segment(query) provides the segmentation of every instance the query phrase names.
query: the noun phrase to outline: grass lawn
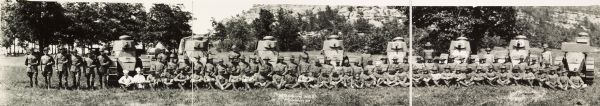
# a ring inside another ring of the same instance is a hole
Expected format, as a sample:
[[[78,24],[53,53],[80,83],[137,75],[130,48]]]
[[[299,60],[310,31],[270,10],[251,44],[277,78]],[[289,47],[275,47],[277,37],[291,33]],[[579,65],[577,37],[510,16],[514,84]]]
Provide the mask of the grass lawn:
[[[303,105],[313,104],[322,105],[408,105],[408,88],[387,88],[355,89],[337,89],[331,90],[323,89],[313,90],[301,89],[285,90],[263,89],[244,91],[232,91],[210,90],[201,89],[199,90],[187,90],[183,91],[174,89],[154,91],[149,90],[133,91],[126,91],[116,88],[96,90],[62,90],[52,89],[48,90],[40,88],[26,88],[28,81],[24,68],[24,61],[23,57],[0,57],[0,105],[288,105],[292,104]],[[598,83],[583,90],[579,90],[559,91],[536,87],[517,86],[499,87],[484,86],[462,87],[423,87],[415,88],[413,92],[414,101],[414,105],[420,106],[455,105],[532,105],[574,105],[576,101],[582,101],[591,106],[600,105],[600,84]],[[53,85],[56,86],[57,80],[55,74],[53,77]],[[44,82],[40,82],[40,86],[45,86]],[[600,82],[597,78],[595,82]],[[595,64],[600,65],[598,61]]]

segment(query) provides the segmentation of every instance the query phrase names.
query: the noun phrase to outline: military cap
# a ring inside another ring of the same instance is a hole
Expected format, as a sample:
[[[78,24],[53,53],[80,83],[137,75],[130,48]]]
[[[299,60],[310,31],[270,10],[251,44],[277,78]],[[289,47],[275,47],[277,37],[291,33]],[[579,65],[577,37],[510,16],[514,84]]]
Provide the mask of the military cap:
[[[542,47],[544,48],[548,48],[550,46],[547,44],[543,44]]]
[[[424,45],[427,47],[429,47],[433,45],[429,42],[428,42]]]
[[[291,59],[291,57],[283,57],[283,60],[288,61],[292,60]]]
[[[189,58],[187,55],[183,55],[183,59],[186,60],[190,59]]]
[[[337,35],[331,35],[327,37],[330,39],[338,39],[340,37]]]
[[[270,58],[268,57],[265,57],[261,59],[265,60],[270,60]]]
[[[170,57],[172,58],[176,58],[176,55],[175,54],[171,54]]]
[[[204,37],[200,35],[195,35],[191,37],[193,38],[192,39],[198,40],[202,40]]]
[[[526,39],[526,36],[522,35],[519,35],[514,38],[518,39]]]
[[[491,51],[492,49],[488,47],[489,48],[485,48],[485,51]]]
[[[394,40],[392,41],[403,40],[405,39],[402,37],[396,37],[392,39]]]
[[[308,55],[303,53],[304,54],[302,54],[299,56],[303,59],[308,59],[310,57]]]
[[[122,35],[118,38],[121,40],[130,40],[131,36],[126,35]]]
[[[500,69],[506,69],[506,66],[502,65],[501,64]]]
[[[273,40],[275,38],[272,36],[266,36],[262,38],[265,40]]]
[[[123,70],[124,75],[125,74],[129,73],[129,70]]]
[[[578,34],[578,35],[583,36],[588,36],[590,35],[586,32],[581,32],[579,33]]]
[[[460,37],[458,37],[457,40],[467,40],[467,38],[462,36]]]
[[[280,60],[284,60],[284,57],[282,56],[278,56],[278,58],[276,59]]]

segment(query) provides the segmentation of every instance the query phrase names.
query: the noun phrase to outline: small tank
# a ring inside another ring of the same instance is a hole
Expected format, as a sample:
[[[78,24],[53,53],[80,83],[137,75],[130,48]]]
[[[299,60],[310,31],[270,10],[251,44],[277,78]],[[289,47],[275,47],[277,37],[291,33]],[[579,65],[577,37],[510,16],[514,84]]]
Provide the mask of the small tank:
[[[324,57],[332,61],[333,62],[337,61],[341,61],[345,55],[344,49],[343,40],[339,39],[339,36],[337,35],[332,35],[328,36],[327,40],[324,41],[323,46],[321,53],[322,53]]]
[[[519,64],[520,58],[523,57],[524,57],[525,61],[529,59],[530,51],[530,47],[529,42],[526,38],[526,36],[520,35],[519,35],[510,41],[510,42],[507,48],[508,50],[508,55],[513,65],[513,66]]]
[[[183,58],[187,56],[189,58],[190,62],[195,63],[193,62],[197,61],[196,57],[199,57],[201,63],[205,64],[207,60],[207,58],[209,54],[208,49],[209,51],[209,41],[207,37],[200,35],[195,35],[191,36],[185,37],[180,40],[178,51],[179,59],[177,60],[183,60]]]
[[[458,58],[462,58],[467,59],[471,53],[471,51],[470,42],[466,40],[468,39],[466,37],[460,36],[462,37],[458,37],[456,40],[452,41],[451,42],[449,49],[449,56],[451,57]]]
[[[279,55],[278,49],[277,42],[273,36],[266,36],[261,40],[259,40],[257,46],[256,50],[256,54],[261,60],[262,61],[267,62],[273,64],[275,64]],[[264,59],[269,59],[268,61],[264,61]]]
[[[108,71],[109,78],[109,82],[107,83],[116,83],[119,77],[123,75],[123,70],[127,70],[134,73],[136,68],[141,68],[143,72],[147,72],[150,68],[144,66],[149,66],[149,58],[140,57],[140,55],[142,55],[140,51],[144,50],[140,50],[135,47],[136,43],[135,41],[130,38],[132,37],[127,35],[123,35],[118,38],[120,39],[112,42],[112,53],[109,57],[112,61],[113,63],[111,67],[109,67],[109,73]],[[144,61],[148,61],[147,65],[143,65]]]
[[[403,38],[404,37],[394,37],[392,41],[387,43],[387,47],[386,52],[388,60],[388,62],[392,62],[392,59],[397,58],[400,63],[403,63],[404,59],[407,55],[408,51],[408,48],[406,43]]]
[[[558,58],[554,61],[558,61],[562,60],[563,67],[570,72],[579,72],[583,74],[583,78],[585,82],[585,83],[589,84],[593,83],[594,73],[594,59],[590,54],[594,49],[590,44],[590,39],[588,33],[582,32],[580,32],[578,37],[576,37],[574,42],[563,42],[561,46],[561,51],[564,52],[564,56],[558,56],[563,58]]]

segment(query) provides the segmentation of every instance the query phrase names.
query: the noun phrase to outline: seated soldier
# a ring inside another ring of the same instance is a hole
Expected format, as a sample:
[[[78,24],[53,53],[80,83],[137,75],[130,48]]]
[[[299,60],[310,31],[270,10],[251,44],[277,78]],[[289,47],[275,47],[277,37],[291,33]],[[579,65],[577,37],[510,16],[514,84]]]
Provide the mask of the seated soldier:
[[[352,88],[353,78],[354,74],[353,76],[351,71],[349,72],[347,72],[346,75],[342,76],[342,86],[346,88]],[[350,68],[349,68],[350,70],[352,69]]]
[[[536,84],[541,87],[542,87],[546,84],[545,83],[548,79],[548,74],[545,73],[548,71],[544,71],[540,70],[537,74],[533,74],[535,75],[535,77],[534,81],[538,83]]]
[[[132,82],[133,76],[132,78],[129,74],[129,71],[127,70],[123,70],[124,75],[118,80],[118,82],[120,85],[120,87],[126,90],[130,89],[134,86],[130,86],[135,83]]]
[[[330,83],[329,89],[337,88],[343,85],[340,83],[344,80],[342,80],[342,75],[338,74],[339,73],[334,72],[329,79],[329,85]]]
[[[360,76],[362,75],[360,73],[356,73],[354,74],[356,75],[352,76],[350,86],[350,88],[356,89],[360,89],[364,88],[364,82],[361,78]]]
[[[545,85],[549,87],[547,88],[554,89],[558,89],[559,85],[561,85],[561,83],[560,83],[558,74],[556,74],[556,71],[549,71],[549,74],[547,76],[547,81],[544,82]]]
[[[162,73],[161,77],[160,82],[163,86],[161,87],[166,88],[172,87],[170,86],[173,84],[173,80],[176,74],[175,75],[175,71],[167,71],[169,72]]]
[[[488,83],[486,84],[492,85],[496,85],[496,80],[497,80],[499,75],[498,74],[496,71],[497,70],[489,70],[486,74],[485,72],[485,77],[484,77],[486,82]]]
[[[383,84],[389,87],[397,86],[398,85],[397,81],[398,83],[398,78],[396,74],[396,71],[391,70],[385,74],[385,78],[384,79]]]
[[[421,74],[422,78],[422,80],[423,84],[427,87],[429,87],[430,82],[432,78],[431,77],[430,71],[424,70],[422,70],[423,74]]]
[[[284,76],[283,75],[283,71],[277,71],[273,74],[272,75],[272,79],[271,84],[277,89],[283,89],[285,87],[286,81]]]
[[[363,67],[364,71],[363,69],[364,74],[361,75],[361,79],[364,81],[365,87],[370,87],[375,86],[376,82],[376,77],[374,75],[375,70],[375,66],[373,65],[373,61],[371,60],[367,60],[367,61],[366,65]]]
[[[484,78],[486,74],[486,72],[485,72],[480,68],[482,67],[478,67],[474,70],[476,70],[476,72],[474,72],[472,76],[472,80],[475,85],[483,85],[484,83],[484,79],[486,78]]]
[[[179,89],[184,90],[185,87],[183,86],[190,80],[190,76],[191,72],[189,71],[187,72],[181,72],[175,76],[175,78],[173,80],[174,84],[176,84]]]
[[[135,85],[136,87],[136,89],[143,89],[145,85],[149,84],[150,82],[146,80],[146,79],[142,74],[141,68],[135,68],[136,74],[133,78],[132,81]]]
[[[559,83],[558,88],[561,90],[569,90],[567,89],[571,87],[571,81],[569,77],[567,76],[567,72],[565,71],[561,71],[558,78],[559,79]]]
[[[150,88],[150,89],[155,90],[156,90],[155,87],[157,87],[160,78],[158,78],[158,75],[161,73],[158,71],[154,71],[153,73],[149,74],[146,78],[146,79],[149,83],[148,84]]]
[[[510,78],[513,76],[509,73],[508,72],[505,66],[500,66],[500,70],[501,70],[499,74],[499,78],[497,79],[497,83],[502,86],[505,86],[510,84],[511,83]]]
[[[290,74],[286,74],[285,76],[284,74],[285,81],[286,79],[284,87],[287,88],[291,89],[295,88],[301,84],[296,81],[298,81],[298,77],[295,76]]]
[[[200,71],[194,71],[195,73],[191,75],[190,83],[192,84],[192,89],[196,88],[200,88],[203,84],[204,86],[203,82],[204,84],[204,72]]]
[[[314,83],[310,86],[314,89],[321,88],[329,88],[328,82],[329,84],[329,79],[328,75],[324,74],[320,74],[320,76],[316,77],[318,78],[313,81]]]
[[[410,80],[406,71],[402,70],[401,69],[397,75],[396,73],[397,81],[396,83],[401,86],[404,87],[408,87],[410,85],[409,80]]]
[[[433,82],[434,86],[439,86],[442,79],[442,75],[439,69],[440,68],[435,68],[431,69],[433,70],[431,74],[430,74],[432,82]]]
[[[524,74],[523,79],[526,83],[527,81],[528,86],[533,86],[533,85],[535,78],[535,73],[534,75],[533,70],[529,69],[528,68]]]
[[[469,70],[469,71],[466,72],[468,73],[461,74],[459,75],[463,78],[458,77],[460,78],[457,78],[458,83],[462,86],[463,86],[467,87],[472,85],[476,83],[474,82],[472,82],[476,79],[477,73],[473,71]]]
[[[416,70],[414,71],[413,72],[413,76],[412,74],[413,79],[411,80],[413,80],[412,85],[416,87],[420,85],[421,83],[422,85],[422,73],[421,75],[420,71]]]
[[[256,75],[256,83],[254,83],[254,87],[255,86],[262,88],[266,88],[270,86],[271,84],[271,82],[269,81],[261,75]]]
[[[215,84],[217,87],[218,88],[222,90],[228,89],[231,85],[231,84],[227,78],[220,74],[218,74],[215,78]]]
[[[312,73],[308,72],[304,72],[298,77],[297,81],[300,85],[302,87],[306,88],[310,88],[309,83],[312,80],[310,76],[312,76]]]
[[[575,89],[579,89],[586,88],[587,86],[587,84],[585,84],[581,77],[579,72],[572,72],[574,73],[573,76],[570,77],[571,82],[570,86],[571,84],[571,88]]]
[[[447,68],[444,68],[444,70],[442,74],[442,77],[441,78],[444,83],[446,86],[450,86],[453,80],[454,74],[449,67],[445,67]]]

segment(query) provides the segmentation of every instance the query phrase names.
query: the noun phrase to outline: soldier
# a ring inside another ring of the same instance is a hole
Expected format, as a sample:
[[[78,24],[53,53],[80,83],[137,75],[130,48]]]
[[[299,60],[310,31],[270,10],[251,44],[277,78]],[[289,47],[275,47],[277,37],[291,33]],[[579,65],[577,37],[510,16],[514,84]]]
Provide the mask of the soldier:
[[[399,73],[397,74],[396,74],[398,79],[397,82],[397,84],[403,87],[408,87],[410,85],[409,80],[410,80],[408,76],[408,71],[407,71],[410,66],[408,62],[408,59],[406,58],[404,58],[403,65],[402,63],[400,67],[403,68],[397,72]]]
[[[173,79],[174,84],[176,84],[179,89],[184,90],[184,86],[190,79],[190,72],[179,72]]]
[[[141,89],[145,88],[145,85],[149,84],[149,80],[148,82],[144,76],[143,74],[142,76],[142,72],[141,68],[137,67],[139,68],[135,68],[136,74],[133,76],[132,81],[135,85],[133,86],[136,86],[136,89]]]
[[[39,57],[36,56],[35,53],[37,50],[35,48],[31,48],[29,51],[28,55],[26,57],[25,64],[27,68],[27,75],[29,78],[30,86],[28,87],[35,87],[39,84],[37,82],[37,78],[38,66],[40,61]]]
[[[312,66],[310,62],[307,54],[304,55],[301,55],[301,62],[299,62],[298,66],[298,70],[300,75],[305,75],[309,76],[311,75],[306,75],[310,73],[311,67]]]
[[[549,65],[554,61],[552,57],[552,52],[550,49],[549,51],[548,44],[543,44],[542,60],[541,62],[542,64],[549,63],[548,65]]]
[[[558,72],[554,71],[549,71],[548,78],[547,76],[548,80],[546,82],[545,80],[545,85],[549,86],[548,87],[548,88],[553,89],[558,89],[559,86],[562,86],[562,84],[560,83],[558,74],[555,74]],[[549,64],[548,62],[547,64]]]
[[[397,70],[398,70],[400,66],[398,60],[398,58],[393,58],[392,61],[393,61],[392,64],[390,64],[387,70],[389,70],[383,75],[385,75],[384,77],[383,84],[389,87],[397,86],[398,84],[398,80],[399,80],[396,74],[397,74]]]
[[[385,81],[385,76],[387,73],[387,58],[384,57],[380,59],[381,61],[381,63],[379,64],[375,64],[375,70],[376,70],[374,74],[375,78],[377,79],[375,85],[376,87],[380,87],[381,84],[382,86],[384,79]]]
[[[531,86],[533,87],[534,81],[536,78],[535,79],[535,75],[533,71],[534,70],[528,69],[527,69],[525,73],[523,75],[523,80],[528,84],[526,85]]]
[[[440,79],[444,82],[445,85],[449,87],[451,85],[453,72],[451,68],[452,67],[451,65],[444,62],[446,60],[445,58],[441,58],[439,62],[439,70],[441,70],[442,71]]]
[[[243,69],[246,67],[240,64],[242,63],[238,61],[242,59],[232,59],[228,65],[227,64],[227,69],[229,73],[229,80],[231,83],[233,90],[237,90],[238,86],[238,85],[242,85],[241,78],[241,76]]]
[[[248,68],[246,68],[246,72],[245,70],[243,77],[242,75],[242,82],[246,88],[247,89],[251,89],[255,82],[256,82],[256,78],[261,74],[257,74],[257,73],[259,69],[260,64],[258,60],[257,60],[255,56],[249,58]]]
[[[491,48],[487,47],[489,48],[485,48],[486,54],[483,55],[483,59],[487,60],[486,61],[486,63],[492,63],[495,58],[495,56],[490,52],[492,51]]]
[[[423,52],[425,55],[425,60],[428,60],[433,59],[434,48],[433,50],[432,45],[430,42],[426,42],[426,44],[424,46],[425,50],[424,48]]]
[[[370,60],[371,56],[370,51],[369,53],[370,48],[367,44],[366,47],[365,45],[361,52],[361,57],[360,64],[361,64],[360,66],[364,68],[365,65],[366,67],[368,60]]]
[[[183,61],[179,62],[177,66],[177,73],[190,73],[190,69],[192,68],[191,65],[192,67],[190,60],[189,62],[189,57],[187,55],[183,55]]]
[[[196,88],[200,88],[200,87],[204,81],[204,66],[201,61],[200,56],[193,57],[196,59],[196,60],[193,65],[192,71],[193,69],[193,73],[190,77],[190,82],[192,85],[192,89]]]
[[[271,84],[277,89],[283,89],[285,87],[286,81],[286,80],[283,74],[284,73],[283,70],[285,70],[285,66],[280,61],[284,59],[278,59],[278,63],[274,66],[273,70],[273,74],[271,74],[272,80]]]
[[[53,67],[51,67],[55,64],[54,59],[49,53],[49,48],[45,48],[43,51],[44,55],[41,58],[42,72],[43,77],[44,75],[44,81],[46,85],[47,89],[50,89],[51,84],[52,70]]]
[[[280,57],[277,58],[277,62],[273,67],[271,72],[268,76],[272,77],[274,75],[278,73],[282,73],[278,75],[284,75],[285,72],[287,67],[286,66],[283,62],[284,58],[280,56]]]
[[[505,59],[502,61],[504,61],[503,66],[505,66],[506,70],[510,72],[507,73],[510,73],[515,69],[512,64],[512,62],[509,56],[504,56]]]
[[[532,73],[536,74],[540,72],[538,71],[543,67],[536,61],[538,60],[537,56],[531,56],[532,60],[532,62],[528,65],[528,69],[532,71]]]
[[[492,85],[494,85],[492,86],[496,85],[496,79],[497,81],[499,74],[498,76],[498,72],[494,69],[490,69],[492,70],[488,70],[486,74],[485,72],[485,77],[484,77],[486,82],[488,83],[486,84]],[[485,66],[482,66],[482,68],[485,68]],[[487,67],[490,68],[492,67]]]
[[[434,57],[434,61],[432,61],[428,63],[429,65],[425,67],[431,67],[429,68],[431,71],[430,75],[431,77],[431,81],[435,86],[439,86],[441,77],[442,77],[441,73],[439,69],[439,65],[437,64],[440,59],[438,58],[440,57]]]
[[[298,77],[299,73],[298,75],[298,66],[295,62],[295,60],[293,56],[292,56],[287,60],[286,60],[284,64],[288,67],[286,67],[286,71],[285,75],[292,75],[294,77]]]
[[[566,71],[560,71],[559,77],[558,78],[559,82],[558,87],[560,90],[567,90],[571,87],[571,83],[572,83],[569,77],[568,76]]]
[[[84,71],[84,75],[86,79],[87,88],[89,89],[94,87],[94,79],[96,71],[97,65],[98,64],[96,59],[93,57],[97,57],[91,53],[86,54],[89,55],[83,60],[85,61],[85,65],[86,69]]]
[[[105,88],[106,88],[106,86],[105,82],[107,82],[108,76],[107,77],[108,69],[113,61],[109,59],[107,55],[109,52],[108,50],[104,50],[101,54],[102,55],[97,56],[99,64],[100,65],[98,70],[97,72],[99,81],[100,87]],[[164,69],[164,65],[161,64],[161,68],[160,69]],[[153,71],[157,71],[159,69],[154,69]]]
[[[268,63],[270,62],[267,62],[271,60],[268,58],[262,58],[263,60],[264,61],[260,63],[258,74],[263,77],[266,79],[264,80],[271,80],[271,76],[270,75],[272,72],[272,64]]]
[[[521,85],[521,83],[522,83],[524,79],[523,78],[525,74],[525,70],[527,67],[527,63],[524,62],[524,58],[522,55],[520,58],[519,64],[515,67],[513,69],[513,74],[512,78],[515,85]]]
[[[56,55],[56,59],[57,66],[56,68],[58,76],[59,82],[59,88],[65,88],[67,85],[68,87],[68,79],[67,81],[69,69],[70,64],[70,60],[67,52],[66,49],[62,48],[58,50],[60,53]],[[63,84],[63,78],[64,80],[64,87]]]
[[[231,50],[228,55],[229,59],[229,61],[239,61],[239,59],[241,56],[241,54],[238,49],[236,45],[233,45],[231,48],[232,52]]]
[[[177,67],[178,69],[177,58],[175,54],[171,54],[170,57],[171,60],[168,64],[167,62],[167,66],[165,74],[176,73]]]
[[[586,88],[588,85],[584,83],[584,82],[581,77],[579,72],[575,72],[573,73],[574,75],[570,77],[571,87],[571,88],[575,89],[579,89]]]
[[[500,65],[500,70],[501,70],[499,74],[500,75],[498,79],[497,78],[497,83],[502,86],[505,86],[510,84],[511,82],[510,78],[512,77],[512,73],[511,75],[507,70],[506,66],[502,65],[501,67]]]
[[[215,78],[216,80],[215,84],[219,89],[223,90],[228,89],[231,85],[231,84],[228,78],[229,77],[227,71],[227,66],[223,64],[223,60],[221,58],[219,61],[218,59],[218,63],[215,68],[215,69],[217,73]]]
[[[131,89],[132,86],[131,86],[133,83],[132,79],[134,78],[129,75],[129,70],[123,70],[124,75],[118,80],[118,83],[121,85],[119,86],[125,90]]]
[[[365,75],[361,76],[361,80],[364,81],[365,87],[371,87],[376,85],[376,80],[377,80],[375,76],[374,75],[375,71],[373,70],[375,70],[375,66],[373,65],[373,61],[371,60],[367,60],[367,62],[365,66],[364,67],[364,74]]]
[[[81,57],[77,55],[77,51],[75,50],[73,50],[71,54],[71,69],[71,73],[73,84],[72,88],[73,87],[76,87],[74,88],[79,89],[80,80],[81,70],[82,65],[84,65]]]
[[[318,60],[314,60],[314,64],[310,66],[310,70],[309,71],[311,72],[308,72],[309,80],[309,86],[312,88],[320,88],[321,86],[321,81],[319,81],[319,79],[321,76],[321,71],[322,67],[320,59],[316,59]]]
[[[202,70],[203,70],[204,74],[204,79],[208,87],[208,89],[212,89],[215,88],[216,84],[215,86],[215,79],[216,81],[215,77],[217,73],[216,73],[215,69],[216,65],[213,62],[213,58],[211,57],[207,57],[207,63]]]

